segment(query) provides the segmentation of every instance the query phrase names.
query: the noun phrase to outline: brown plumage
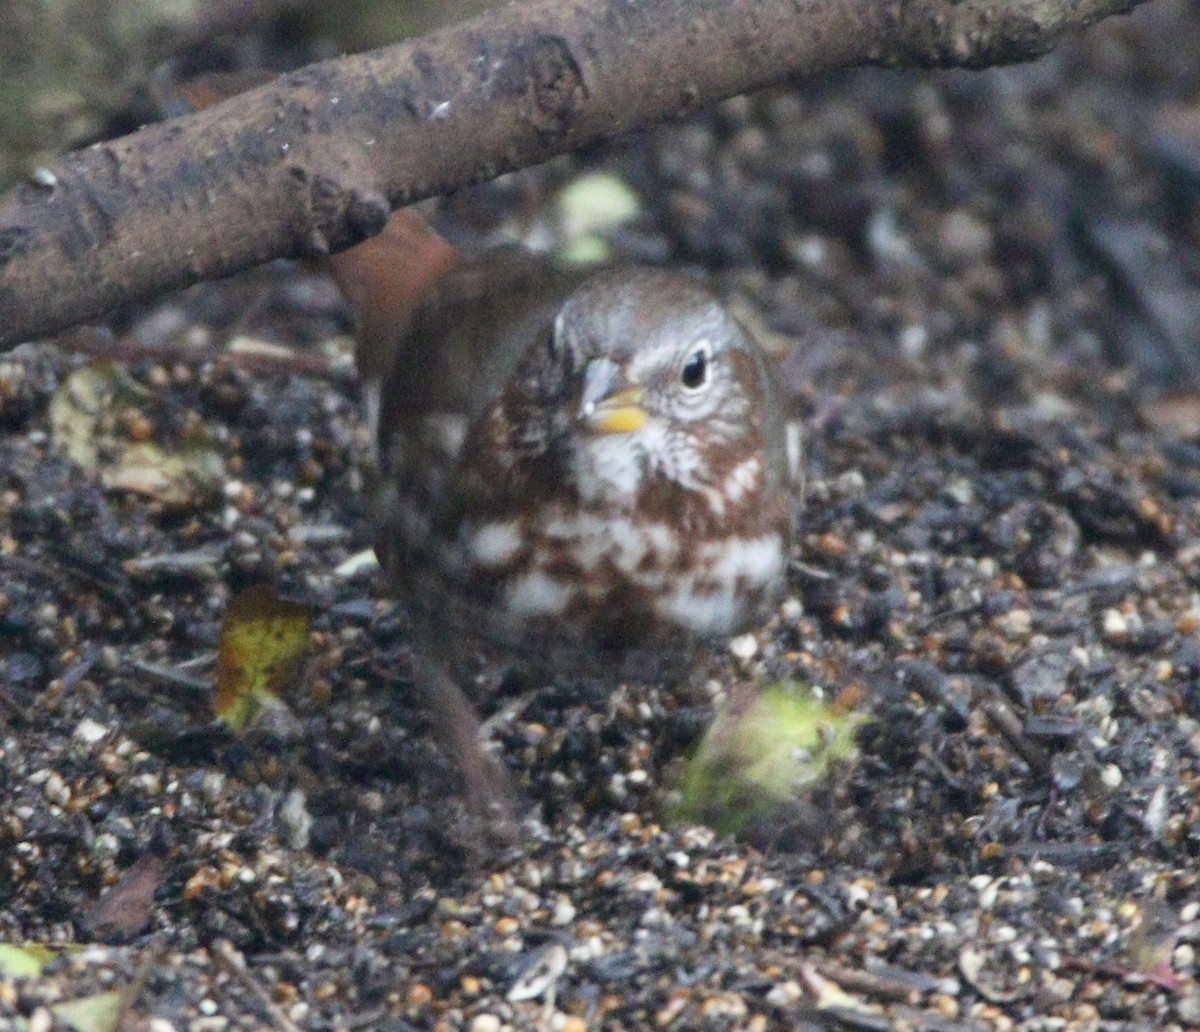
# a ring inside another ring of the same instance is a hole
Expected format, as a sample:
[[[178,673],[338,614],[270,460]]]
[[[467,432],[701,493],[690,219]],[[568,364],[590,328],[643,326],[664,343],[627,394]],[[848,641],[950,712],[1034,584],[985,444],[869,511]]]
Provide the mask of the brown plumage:
[[[371,505],[380,559],[392,590],[412,621],[417,655],[414,673],[477,806],[503,797],[478,748],[475,714],[459,686],[477,659],[497,659],[540,676],[656,677],[677,667],[697,644],[727,637],[761,619],[781,591],[789,540],[789,463],[778,396],[768,361],[750,335],[706,286],[679,274],[635,267],[585,275],[564,272],[525,251],[503,250],[467,262],[411,211],[400,211],[380,235],[328,260],[329,268],[359,318],[358,360],[367,388],[375,445]],[[258,78],[211,76],[179,89],[179,100],[197,109],[258,83]]]
[[[780,590],[789,537],[787,462],[778,400],[767,361],[751,338],[705,287],[679,274],[647,269],[610,270],[579,282],[519,253],[468,265],[447,275],[415,317],[383,387],[378,432],[380,468],[375,504],[380,558],[401,602],[429,637],[453,634],[469,650],[495,651],[541,673],[650,675],[697,641],[729,636],[761,617]]]
[[[338,257],[333,272],[358,307],[376,449],[371,502],[379,556],[390,587],[413,626],[416,680],[461,771],[476,810],[501,800],[502,783],[479,751],[475,715],[462,690],[483,661],[497,661],[536,677],[656,678],[680,673],[696,646],[726,638],[765,616],[782,588],[790,531],[789,463],[776,384],[765,354],[709,288],[685,275],[647,268],[612,269],[589,275],[564,272],[525,251],[502,250],[468,262],[448,252],[438,238],[429,262],[415,216],[400,212],[384,235]],[[388,278],[391,268],[403,285],[398,289],[362,288]]]

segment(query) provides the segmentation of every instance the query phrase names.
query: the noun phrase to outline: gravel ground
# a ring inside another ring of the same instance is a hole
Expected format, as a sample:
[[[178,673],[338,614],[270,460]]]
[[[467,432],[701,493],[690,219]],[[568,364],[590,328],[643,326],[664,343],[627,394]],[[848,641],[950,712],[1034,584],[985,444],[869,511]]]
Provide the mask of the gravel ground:
[[[0,941],[51,944],[57,954],[37,979],[0,978],[0,1028],[71,1028],[61,1003],[121,989],[124,1027],[154,1029],[707,1029],[1146,1030],[1200,1027],[1196,950],[1200,927],[1200,402],[1195,375],[1200,307],[1200,8],[1162,0],[1032,66],[976,74],[854,73],[730,103],[703,117],[451,198],[438,215],[450,231],[479,242],[506,225],[554,238],[549,199],[582,171],[607,169],[638,192],[642,214],[614,238],[616,256],[703,266],[738,297],[772,344],[808,444],[804,518],[787,600],[747,657],[717,656],[679,684],[553,685],[491,707],[490,730],[532,810],[514,847],[483,848],[462,813],[453,774],[409,692],[404,628],[370,573],[348,562],[368,545],[357,462],[365,444],[342,304],[320,274],[281,264],[126,314],[112,330],[69,334],[69,349],[27,344],[0,361]],[[867,715],[857,753],[748,843],[664,822],[664,805],[719,700],[741,683],[798,682]],[[277,718],[239,738],[213,723],[210,681],[222,613],[236,590],[263,581],[316,607],[313,653]],[[159,491],[156,469],[127,463],[132,444],[205,459]],[[82,421],[101,442],[77,464],[55,446]],[[249,340],[287,345],[282,355],[250,349]]]

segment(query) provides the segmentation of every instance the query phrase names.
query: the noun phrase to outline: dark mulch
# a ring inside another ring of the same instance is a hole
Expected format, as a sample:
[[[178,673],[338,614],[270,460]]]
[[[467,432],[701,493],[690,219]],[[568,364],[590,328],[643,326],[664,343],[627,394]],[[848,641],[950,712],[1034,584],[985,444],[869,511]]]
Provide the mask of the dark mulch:
[[[806,508],[788,600],[747,667],[722,656],[681,685],[549,686],[498,711],[491,732],[534,812],[513,848],[483,847],[462,815],[452,772],[408,691],[405,629],[370,575],[340,566],[368,545],[358,464],[365,443],[354,382],[345,372],[347,316],[321,276],[281,265],[124,315],[111,338],[74,335],[74,345],[119,352],[136,384],[123,431],[175,446],[200,440],[225,462],[221,487],[171,506],[110,488],[51,447],[50,399],[84,358],[47,345],[23,346],[0,363],[0,940],[95,945],[62,953],[39,980],[0,981],[0,1027],[64,1027],[44,1007],[108,988],[138,987],[125,1020],[155,1030],[249,1028],[660,1028],[1177,1029],[1200,1023],[1195,949],[1200,927],[1200,392],[1200,8],[1161,0],[1031,66],[964,75],[863,71],[731,103],[697,119],[448,200],[441,217],[472,238],[547,209],[555,189],[580,171],[602,166],[624,177],[642,197],[644,214],[615,241],[618,255],[710,268],[769,336],[808,444]],[[747,677],[804,682],[869,712],[857,759],[841,766],[756,846],[662,824],[663,802],[724,686]],[[289,698],[289,718],[240,740],[212,725],[208,683],[223,610],[235,590],[263,580],[316,605],[318,634],[309,671]],[[275,340],[296,350],[283,368],[220,357],[235,336]],[[542,964],[558,991],[552,1006],[508,998]]]

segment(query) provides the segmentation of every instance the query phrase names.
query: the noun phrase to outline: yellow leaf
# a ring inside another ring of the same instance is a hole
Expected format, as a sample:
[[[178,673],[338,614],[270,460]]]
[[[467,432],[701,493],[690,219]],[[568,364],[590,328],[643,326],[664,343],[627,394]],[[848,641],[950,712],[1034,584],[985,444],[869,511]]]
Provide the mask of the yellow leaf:
[[[265,707],[278,704],[280,695],[297,663],[304,655],[309,644],[311,616],[310,607],[279,599],[266,585],[257,585],[243,591],[232,600],[227,610],[218,650],[215,709],[218,717],[237,732],[243,731]]]

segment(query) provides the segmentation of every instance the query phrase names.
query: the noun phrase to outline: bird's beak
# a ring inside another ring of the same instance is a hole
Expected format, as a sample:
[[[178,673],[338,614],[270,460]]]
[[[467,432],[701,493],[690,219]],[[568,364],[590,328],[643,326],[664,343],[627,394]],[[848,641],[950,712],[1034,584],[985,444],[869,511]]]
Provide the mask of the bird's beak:
[[[585,368],[579,418],[589,429],[602,433],[628,433],[640,429],[648,419],[643,405],[644,393],[642,387],[632,386],[613,391],[619,367],[608,359],[595,359]]]
[[[581,416],[590,428],[603,433],[628,433],[639,429],[646,423],[647,413],[642,406],[643,392],[641,388],[628,388],[595,402],[585,402],[581,409]]]

